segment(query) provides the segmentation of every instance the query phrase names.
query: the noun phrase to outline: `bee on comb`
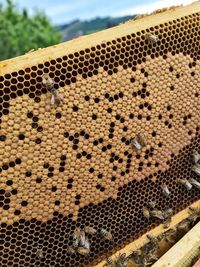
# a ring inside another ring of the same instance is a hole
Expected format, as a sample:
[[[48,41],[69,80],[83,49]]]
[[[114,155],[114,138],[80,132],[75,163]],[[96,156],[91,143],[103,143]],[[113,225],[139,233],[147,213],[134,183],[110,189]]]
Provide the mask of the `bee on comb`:
[[[150,33],[147,33],[146,36],[146,40],[152,45],[156,44],[157,43],[159,39],[158,36],[154,35]]]
[[[130,140],[131,145],[137,150],[139,150],[146,146],[146,142],[143,134],[141,133],[139,133],[135,138]]]
[[[78,253],[79,254],[83,256],[87,256],[89,253],[91,251],[86,248],[82,247],[78,247],[77,251]]]
[[[38,248],[36,253],[36,257],[40,260],[41,260],[45,257],[44,256],[42,248]]]
[[[89,226],[85,226],[84,229],[85,233],[89,234],[93,234],[92,235],[97,233],[97,230],[94,228]]]
[[[161,187],[163,195],[167,197],[169,196],[170,192],[166,184],[162,184]]]
[[[60,105],[63,100],[63,96],[58,94],[56,89],[54,87],[54,82],[52,78],[49,78],[51,77],[47,74],[44,74],[42,78],[42,83],[45,88],[50,92],[52,96],[51,97],[51,103],[52,105],[56,105],[56,106]]]
[[[200,155],[197,150],[194,150],[192,154],[193,158],[194,165],[195,164],[196,164],[200,162]]]
[[[165,219],[164,216],[163,212],[160,210],[155,209],[151,211],[150,212],[150,216],[153,217],[157,218],[161,220],[164,220]]]
[[[149,201],[147,205],[149,206],[147,207],[154,209],[156,206],[156,201]]]
[[[142,210],[143,216],[147,219],[151,218],[150,217],[150,211],[145,207],[144,206]]]
[[[49,90],[53,89],[54,85],[54,82],[52,78],[49,78],[51,77],[47,74],[44,74],[42,77],[42,83],[44,87],[48,90]]]
[[[190,178],[192,179],[189,179],[189,181],[192,185],[198,189],[200,189],[200,183],[196,180],[194,178]]]
[[[51,104],[57,106],[58,106],[62,103],[60,102],[63,102],[63,96],[57,93],[56,89],[54,88],[53,87],[50,91],[52,95],[51,98]]]
[[[199,177],[200,175],[200,164],[198,163],[194,165],[193,164],[192,171],[195,172]]]
[[[105,238],[104,239],[111,241],[113,240],[113,236],[112,236],[111,232],[110,232],[103,228],[101,228],[100,231],[101,235]]]
[[[184,179],[178,179],[177,182],[182,185],[185,186],[185,187],[187,190],[191,190],[192,189],[192,185],[188,180]]]

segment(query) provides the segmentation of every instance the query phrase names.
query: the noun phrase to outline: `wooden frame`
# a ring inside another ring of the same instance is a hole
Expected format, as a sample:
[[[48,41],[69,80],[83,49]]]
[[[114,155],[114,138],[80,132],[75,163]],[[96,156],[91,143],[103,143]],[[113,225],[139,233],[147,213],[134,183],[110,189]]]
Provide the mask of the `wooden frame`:
[[[163,228],[163,224],[160,224],[160,225],[151,230],[147,233],[143,235],[138,239],[129,244],[122,249],[117,252],[118,253],[113,254],[111,258],[113,259],[120,253],[126,253],[127,256],[129,256],[132,252],[133,251],[139,248],[149,241],[148,240],[146,237],[146,234],[150,234],[154,236],[157,236],[163,232],[167,230]],[[187,218],[189,214],[188,212],[188,208],[186,208],[172,217],[172,220],[169,229],[174,227],[175,226],[180,222],[186,218]],[[191,205],[191,207],[196,208],[200,208],[200,200],[197,201]],[[98,267],[102,267],[104,266],[106,262],[104,261],[95,266]],[[153,265],[156,267],[160,267],[169,266],[167,265],[156,265],[157,264]],[[184,266],[182,265],[168,265],[170,266],[174,266],[178,267],[179,266]],[[200,239],[199,237],[199,240],[193,242],[197,242],[200,246]],[[197,228],[194,229],[198,229],[200,228],[200,224],[199,223]],[[187,247],[186,245],[185,252],[186,252]],[[192,235],[193,237],[193,233],[192,231]],[[167,256],[166,261],[168,258]],[[199,235],[197,236],[200,237]],[[170,254],[171,256],[171,251]]]

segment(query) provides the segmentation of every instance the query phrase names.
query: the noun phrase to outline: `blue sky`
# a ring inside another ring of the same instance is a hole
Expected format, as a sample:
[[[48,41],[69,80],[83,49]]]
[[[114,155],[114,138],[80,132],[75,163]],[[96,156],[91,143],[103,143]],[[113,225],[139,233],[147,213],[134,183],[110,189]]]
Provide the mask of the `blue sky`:
[[[109,16],[117,16],[132,15],[134,14],[150,12],[158,8],[161,8],[166,6],[184,4],[189,4],[194,0],[97,0],[34,0],[14,0],[20,9],[24,7],[28,9],[31,15],[35,8],[39,10],[43,10],[55,25],[67,23],[77,18],[82,19],[90,19],[98,16],[102,17]],[[0,3],[5,3],[7,0],[0,0]]]

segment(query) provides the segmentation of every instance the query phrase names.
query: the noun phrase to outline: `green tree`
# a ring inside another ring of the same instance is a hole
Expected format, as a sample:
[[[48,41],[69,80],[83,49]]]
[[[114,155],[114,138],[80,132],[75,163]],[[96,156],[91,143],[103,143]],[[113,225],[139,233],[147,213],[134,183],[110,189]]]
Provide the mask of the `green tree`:
[[[55,27],[51,24],[49,20],[44,13],[37,11],[33,16],[29,16],[25,9],[20,13],[17,9],[15,4],[13,4],[12,0],[7,0],[7,3],[4,7],[1,3],[0,8],[0,60],[3,60],[23,54],[33,49],[41,48],[45,47],[59,43],[61,39],[61,35]]]

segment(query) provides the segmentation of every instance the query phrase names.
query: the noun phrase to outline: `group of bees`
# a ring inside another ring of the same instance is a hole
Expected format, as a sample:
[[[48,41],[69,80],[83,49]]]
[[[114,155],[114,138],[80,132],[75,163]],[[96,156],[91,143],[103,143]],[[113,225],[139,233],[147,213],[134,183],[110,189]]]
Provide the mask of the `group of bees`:
[[[197,188],[198,189],[200,189],[200,182],[199,182],[195,179],[193,178],[189,178],[191,179],[186,180],[188,179],[178,179],[178,183],[179,183],[185,186],[187,190],[191,190],[191,189],[193,186]],[[193,163],[194,165],[192,167],[192,171],[196,173],[199,177],[200,175],[200,155],[197,150],[194,150],[193,153]]]
[[[77,253],[81,255],[86,256],[90,253],[90,244],[89,239],[87,235],[101,234],[103,238],[112,242],[113,238],[111,233],[102,227],[99,231],[91,226],[85,226],[83,230],[76,228],[73,235],[73,242],[72,246],[68,247],[67,253],[72,254]],[[149,266],[152,262],[156,260],[155,253],[157,246],[160,237],[155,238],[149,235],[146,236],[150,242],[145,245],[139,250],[133,252],[132,256],[135,262],[140,266]],[[147,219],[153,218],[157,218],[163,221],[164,228],[168,228],[171,222],[171,218],[173,214],[173,209],[161,210],[156,207],[156,201],[150,201],[142,210],[143,216]],[[56,106],[60,105],[63,101],[63,96],[58,93],[54,86],[54,81],[46,73],[42,78],[42,83],[45,88],[51,93],[51,104]],[[107,258],[105,266],[108,267],[124,267],[128,266],[126,254],[119,254],[117,258],[113,260],[111,258]],[[191,215],[180,223],[178,224],[177,229],[185,228],[190,222],[194,223],[200,216],[200,210],[190,208]],[[130,144],[134,149],[139,150],[146,146],[146,141],[144,135],[140,133],[130,140]],[[191,190],[193,186],[200,189],[200,182],[193,178],[188,179],[178,179],[176,182],[184,186],[187,190]],[[196,149],[193,153],[193,162],[192,171],[196,173],[200,177],[200,155]],[[158,36],[156,36],[150,33],[146,33],[146,38],[151,45],[155,44],[159,40]],[[170,196],[170,190],[166,184],[162,184],[160,187],[164,196]],[[44,257],[42,249],[38,249],[37,256],[40,260]],[[143,256],[147,254],[148,250],[148,256]],[[170,239],[167,241],[170,242]]]
[[[173,210],[170,208],[164,211],[155,208],[156,206],[156,202],[154,201],[150,201],[147,206],[148,207],[143,207],[142,211],[143,215],[146,219],[150,219],[150,217],[154,217],[164,221],[164,227],[168,228],[170,224],[172,215],[173,214]],[[199,189],[200,189],[200,182],[193,178],[189,178],[191,179],[178,179],[177,182],[182,185],[186,187],[187,190],[191,190],[191,189],[193,186]],[[196,150],[194,151],[193,152],[193,161],[194,165],[193,165],[192,169],[199,177],[200,175],[200,155]],[[162,184],[161,187],[162,192],[164,196],[169,196],[170,192],[166,184]]]
[[[81,228],[76,228],[73,234],[73,242],[72,246],[68,247],[67,251],[69,255],[70,254],[74,254],[77,253],[81,255],[86,256],[90,253],[90,244],[87,234],[92,235],[97,234],[98,232],[98,230],[94,228],[89,226],[85,226],[83,230],[79,229]],[[101,228],[99,232],[102,237],[106,240],[113,241],[113,237],[110,231],[105,230],[107,229]]]
[[[111,258],[107,258],[104,267],[128,267],[129,263],[133,262],[138,265],[136,266],[142,267],[151,266],[154,262],[158,260],[157,254],[157,250],[159,246],[159,242],[163,239],[167,239],[166,235],[162,234],[161,235],[157,237],[153,237],[152,235],[148,234],[146,236],[148,240],[148,242],[139,249],[132,251],[131,255],[128,258],[125,253],[121,254],[119,254],[113,261]]]
[[[170,226],[171,218],[173,214],[173,209],[169,208],[163,211],[156,208],[156,202],[154,201],[149,201],[147,207],[143,207],[142,212],[143,212],[143,216],[147,219],[150,219],[150,217],[155,218],[157,218],[163,221],[164,227],[164,228],[168,228]]]
[[[161,246],[165,243],[171,246],[177,242],[193,225],[200,217],[200,208],[195,208],[189,207],[189,212],[190,216],[179,223],[175,227],[168,230],[155,237],[149,234],[146,235],[148,242],[144,244],[141,248],[134,251],[132,251],[131,255],[127,258],[125,253],[121,254],[114,260],[110,258],[106,259],[105,267],[127,267],[129,263],[134,262],[139,267],[145,267],[150,266],[157,261],[160,256],[158,251]],[[169,213],[170,217],[172,212],[172,211],[167,209],[165,217]],[[155,203],[150,203],[150,206],[155,208]]]
[[[161,242],[166,242],[170,244],[177,242],[180,237],[179,233],[183,232],[186,233],[190,228],[200,217],[200,209],[198,208],[189,207],[188,213],[189,211],[190,216],[182,221],[175,227],[160,234],[159,236],[155,237],[149,234],[146,235],[148,242],[139,249],[132,251],[131,255],[128,258],[125,253],[118,255],[115,259],[107,258],[104,267],[128,267],[129,261],[133,261],[140,267],[146,267],[151,265],[158,260],[157,252]],[[84,256],[88,255],[90,251],[90,244],[87,236],[85,235],[88,234],[93,235],[99,233],[95,228],[89,226],[85,226],[83,230],[76,228],[73,235],[73,244],[70,248],[69,246],[67,252],[69,254],[73,254],[77,253]],[[111,241],[113,241],[112,233],[103,228],[101,228],[99,232],[105,239]],[[172,210],[169,209],[161,213],[157,212],[155,213],[159,218],[166,219],[171,218]],[[44,254],[43,250],[40,245],[37,249],[36,256],[40,261],[44,259]],[[155,209],[156,203],[150,201],[148,205],[150,209]],[[144,212],[146,217],[145,210]]]

